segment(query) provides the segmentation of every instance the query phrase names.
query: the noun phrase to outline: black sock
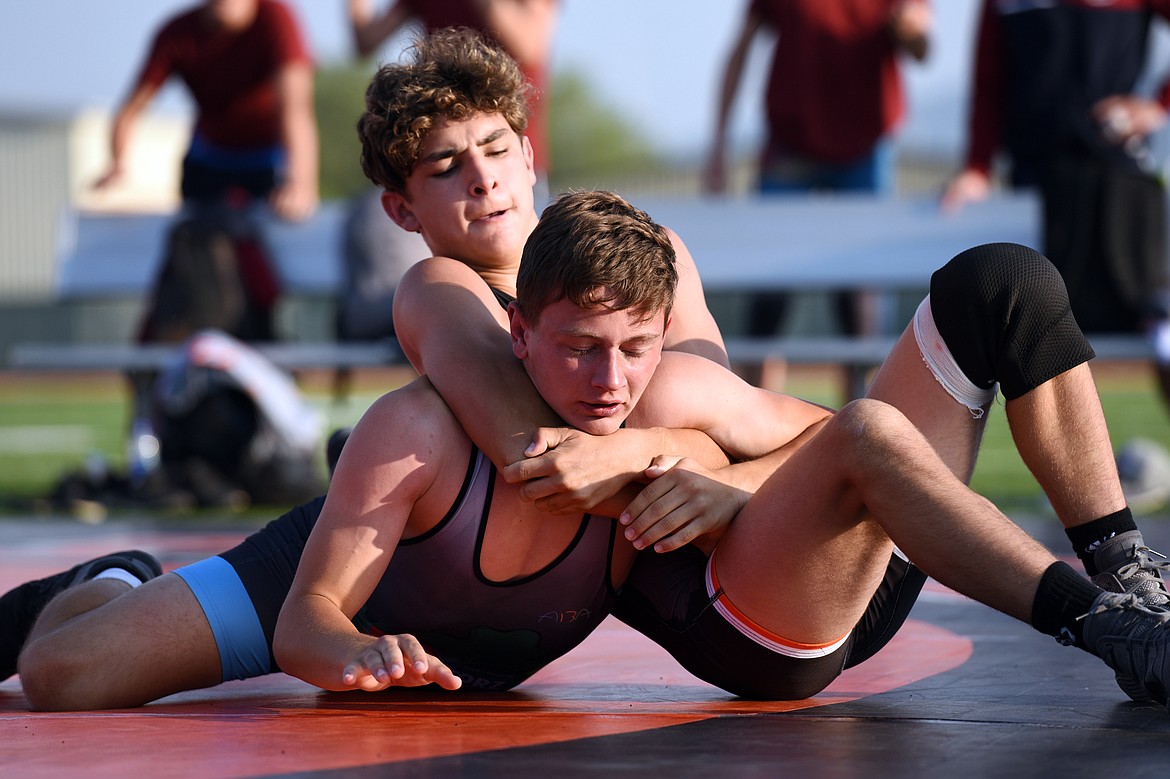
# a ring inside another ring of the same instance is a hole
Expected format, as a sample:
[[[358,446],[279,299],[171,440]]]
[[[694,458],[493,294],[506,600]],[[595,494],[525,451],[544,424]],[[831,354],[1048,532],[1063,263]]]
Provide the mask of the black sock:
[[[1055,637],[1062,643],[1084,648],[1082,633],[1083,617],[1087,614],[1101,590],[1067,564],[1059,561],[1048,566],[1038,587],[1032,609],[1031,624],[1038,631]]]
[[[1101,543],[1121,533],[1138,529],[1128,506],[1121,510],[1079,526],[1066,529],[1066,533],[1078,558],[1082,561],[1087,573],[1091,576],[1099,573],[1094,562],[1094,552]]]

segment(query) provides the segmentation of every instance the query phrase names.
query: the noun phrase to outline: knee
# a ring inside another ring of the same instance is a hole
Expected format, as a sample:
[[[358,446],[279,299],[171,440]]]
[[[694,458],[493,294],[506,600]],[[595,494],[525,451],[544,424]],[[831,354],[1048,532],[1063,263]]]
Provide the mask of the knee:
[[[998,243],[977,246],[960,253],[933,274],[930,283],[932,309],[942,337],[966,327],[978,328],[989,342],[985,347],[993,352],[999,341],[1010,336],[1010,330],[1024,311],[1034,320],[1043,321],[1060,318],[1070,310],[1067,291],[1061,274],[1045,256],[1033,249],[1019,244]]]
[[[100,708],[100,702],[92,701],[93,685],[87,684],[87,679],[92,679],[91,669],[84,668],[84,653],[77,647],[63,647],[51,635],[31,640],[23,650],[18,661],[18,671],[24,695],[34,710],[48,711],[77,710]]]
[[[962,252],[933,274],[930,284],[930,310],[937,330],[963,374],[978,387],[991,387],[998,382],[1008,400],[1019,396],[1059,374],[1092,357],[1092,350],[1075,320],[1062,276],[1049,260],[1035,250],[1018,244],[1003,243],[978,246]]]
[[[860,399],[848,403],[829,422],[824,432],[829,432],[833,437],[831,444],[840,456],[840,460],[852,469],[867,468],[875,462],[889,463],[897,460],[904,451],[921,439],[921,435],[907,417],[895,407],[887,403],[872,399]]]
[[[1043,254],[1027,246],[1011,243],[993,243],[973,247],[958,254],[931,277],[931,294],[951,302],[971,299],[973,295],[985,304],[995,300],[1005,293],[1018,294],[1022,291],[1041,292],[1046,295],[1053,290],[1063,291],[1064,285],[1060,273]]]

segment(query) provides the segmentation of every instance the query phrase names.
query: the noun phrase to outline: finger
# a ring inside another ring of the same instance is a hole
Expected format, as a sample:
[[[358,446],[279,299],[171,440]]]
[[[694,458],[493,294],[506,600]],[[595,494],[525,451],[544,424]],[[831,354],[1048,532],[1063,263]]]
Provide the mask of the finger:
[[[425,677],[427,682],[437,684],[444,689],[451,690],[456,690],[460,688],[462,684],[461,678],[454,673],[448,666],[440,661],[436,658],[432,657],[429,665],[429,669]]]
[[[557,491],[534,501],[536,507],[547,513],[558,516],[585,512],[588,508],[583,497],[574,492]]]
[[[700,523],[696,521],[691,521],[666,536],[655,541],[652,548],[655,553],[665,553],[679,549],[689,544],[701,535],[700,530]]]
[[[645,469],[644,474],[647,478],[657,478],[673,468],[684,459],[680,456],[672,455],[657,455],[652,460],[650,465]]]
[[[533,459],[521,460],[506,466],[503,471],[503,476],[508,483],[516,484],[552,475],[555,471],[555,463],[552,457],[548,455],[540,455]]]
[[[379,681],[386,681],[401,678],[405,671],[405,665],[397,636],[381,636],[369,651],[365,653],[367,666]]]
[[[343,685],[352,687],[358,685],[360,675],[366,672],[364,665],[354,663],[350,663],[343,669],[342,680]]]
[[[342,674],[342,681],[344,685],[368,691],[375,691],[383,688],[393,683],[393,678],[381,654],[373,648],[365,651],[345,667]]]
[[[672,500],[672,492],[667,495],[649,505],[624,531],[625,538],[633,544],[636,549],[643,549],[672,533],[693,517],[685,501]]]
[[[563,435],[561,430],[557,428],[539,428],[536,432],[531,442],[524,452],[526,456],[531,457],[538,456],[551,449],[553,449],[561,443]]]
[[[414,636],[407,635],[401,635],[398,644],[404,665],[410,668],[413,673],[425,676],[429,669],[430,656]]]
[[[695,516],[685,506],[666,513],[657,521],[652,523],[634,537],[629,539],[636,549],[643,549],[659,543],[676,533],[695,520]],[[627,529],[628,534],[631,529]]]
[[[528,480],[520,487],[519,494],[521,499],[530,502],[538,502],[564,493],[566,489],[561,479],[548,476]]]
[[[625,526],[635,525],[656,502],[672,488],[665,480],[652,481],[641,490],[638,494],[628,505],[619,517],[619,522]],[[652,521],[659,517],[653,517],[647,518]]]

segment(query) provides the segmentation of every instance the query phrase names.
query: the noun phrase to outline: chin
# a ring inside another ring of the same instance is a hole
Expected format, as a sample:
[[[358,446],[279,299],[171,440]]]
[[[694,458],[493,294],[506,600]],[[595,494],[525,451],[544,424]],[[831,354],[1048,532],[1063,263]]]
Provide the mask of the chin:
[[[596,418],[590,418],[575,421],[573,426],[582,431],[591,435],[600,436],[608,435],[613,433],[620,429],[625,420],[621,419],[606,418],[602,419]]]

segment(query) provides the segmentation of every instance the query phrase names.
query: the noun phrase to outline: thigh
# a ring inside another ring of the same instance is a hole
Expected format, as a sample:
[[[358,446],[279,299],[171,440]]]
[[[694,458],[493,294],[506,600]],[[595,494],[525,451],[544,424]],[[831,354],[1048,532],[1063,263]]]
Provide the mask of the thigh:
[[[613,615],[666,649],[686,670],[702,680],[740,697],[773,700],[794,700],[806,698],[821,691],[839,675],[850,645],[848,641],[836,650],[816,657],[797,657],[777,651],[760,635],[741,629],[726,618],[717,605],[720,593],[709,590],[706,573],[708,559],[692,545],[667,554],[641,553],[615,604]]]
[[[68,708],[117,708],[141,705],[174,692],[211,686],[220,682],[220,661],[214,637],[198,601],[180,577],[170,572],[124,593],[100,607],[80,615],[30,643],[25,650],[35,666],[69,669],[60,681],[63,696],[72,702]]]
[[[969,482],[986,422],[986,414],[978,418],[965,406],[953,398],[938,381],[924,361],[911,324],[903,333],[873,379],[865,396],[894,406],[921,432],[951,471],[962,481]]]
[[[854,627],[880,583],[893,545],[883,529],[867,515],[859,475],[867,459],[882,458],[884,452],[872,449],[867,439],[873,420],[866,418],[871,410],[892,419],[897,413],[874,403],[861,410],[855,402],[841,411],[769,478],[741,510],[714,552],[714,573],[727,601],[726,608],[781,641],[818,646],[836,643]]]
[[[882,583],[894,546],[887,528],[900,528],[904,533],[931,519],[929,512],[964,487],[948,478],[948,466],[932,449],[933,440],[913,420],[889,403],[862,400],[847,405],[767,480],[736,517],[714,554],[718,578],[731,605],[764,629],[793,642],[824,646],[845,636],[862,617]],[[927,416],[922,422],[963,440],[938,420]],[[947,413],[959,408],[970,425],[971,412],[948,398]]]

